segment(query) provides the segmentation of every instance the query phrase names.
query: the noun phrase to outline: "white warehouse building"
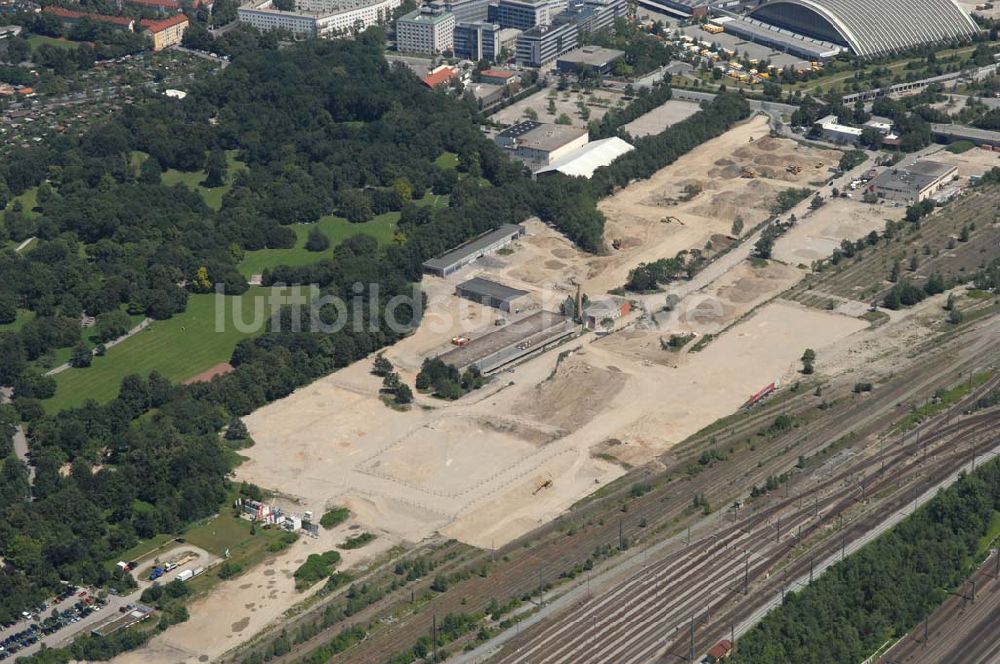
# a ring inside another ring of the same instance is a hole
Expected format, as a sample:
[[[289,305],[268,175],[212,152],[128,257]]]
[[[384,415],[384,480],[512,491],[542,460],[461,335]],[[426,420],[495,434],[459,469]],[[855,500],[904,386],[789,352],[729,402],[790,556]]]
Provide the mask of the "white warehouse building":
[[[431,54],[436,54],[453,49],[456,20],[454,14],[441,8],[425,7],[402,16],[397,22],[397,49],[401,52]]]

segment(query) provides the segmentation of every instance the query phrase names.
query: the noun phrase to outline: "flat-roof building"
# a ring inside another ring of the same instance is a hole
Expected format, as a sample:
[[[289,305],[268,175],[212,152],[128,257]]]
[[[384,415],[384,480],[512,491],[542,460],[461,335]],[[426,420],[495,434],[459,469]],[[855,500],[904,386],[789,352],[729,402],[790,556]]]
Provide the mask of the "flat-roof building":
[[[445,1],[435,1],[427,5],[433,8],[442,8],[455,16],[456,24],[483,21],[485,21],[488,17],[490,3],[494,0],[447,0]]]
[[[624,51],[588,45],[566,53],[558,57],[556,66],[559,71],[570,73],[586,70],[597,73],[604,74],[610,73],[614,63],[624,57]]]
[[[503,27],[525,31],[539,25],[546,25],[551,22],[550,5],[549,0],[501,0],[496,4],[489,7],[490,14],[489,19]]]
[[[527,308],[531,303],[530,292],[510,287],[498,282],[477,277],[459,284],[456,288],[456,295],[505,312],[515,312]]]
[[[839,143],[857,143],[860,139],[863,129],[841,124],[836,116],[832,114],[818,120],[816,124],[822,133],[823,138],[827,140]]]
[[[437,257],[424,262],[422,266],[425,272],[442,277],[449,276],[464,267],[485,256],[493,253],[509,245],[517,239],[525,234],[525,230],[523,226],[515,224],[505,224],[496,230],[485,233],[472,240]]]
[[[564,23],[556,25],[540,25],[524,32],[517,38],[517,64],[521,66],[541,67],[557,59],[562,55],[576,48],[578,41],[578,29],[574,23]]]
[[[800,34],[750,18],[742,17],[726,21],[721,24],[724,32],[748,41],[779,50],[805,59],[823,62],[836,56],[845,50],[843,46],[824,40]]]
[[[558,172],[571,177],[583,177],[590,178],[598,168],[609,165],[620,156],[633,150],[634,146],[617,137],[612,137],[591,142],[572,152],[552,161],[549,165],[535,171],[535,177]]]
[[[456,367],[460,372],[474,366],[483,374],[491,373],[549,349],[576,335],[580,330],[580,326],[565,316],[542,309],[483,336],[474,338],[467,344],[438,356],[442,362]]]
[[[550,124],[533,121],[525,121],[506,129],[496,136],[495,142],[512,156],[527,164],[533,171],[549,165],[556,160],[586,145],[589,141],[588,129],[564,125]]]
[[[515,52],[517,37],[521,31],[511,28],[504,28],[498,23],[482,21],[467,23],[457,23],[454,29],[454,52],[456,56],[476,60],[484,59],[498,62],[503,51],[511,55]]]
[[[904,168],[892,168],[883,172],[867,184],[868,190],[880,197],[890,200],[904,202],[918,202],[930,197],[957,176],[957,166],[928,160],[922,160]]]
[[[453,49],[455,23],[455,15],[441,8],[424,7],[397,19],[397,49],[402,52],[432,54],[436,54]]]
[[[931,131],[935,136],[946,141],[961,140],[966,140],[980,146],[1000,147],[1000,131],[984,129],[958,124],[943,124],[931,123]]]
[[[300,36],[330,37],[384,23],[390,20],[393,11],[402,4],[402,0],[297,0],[295,12],[276,9],[272,0],[261,0],[238,7],[237,12],[239,21],[263,32],[278,29],[283,29]]]

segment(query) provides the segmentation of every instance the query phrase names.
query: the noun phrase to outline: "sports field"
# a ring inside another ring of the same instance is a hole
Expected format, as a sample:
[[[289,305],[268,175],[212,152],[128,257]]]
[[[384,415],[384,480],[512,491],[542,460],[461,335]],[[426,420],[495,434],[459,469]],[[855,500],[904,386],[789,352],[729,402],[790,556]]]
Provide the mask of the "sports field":
[[[230,358],[237,342],[241,339],[259,334],[264,328],[253,333],[239,331],[232,323],[232,310],[237,303],[242,306],[244,320],[251,321],[256,296],[264,296],[265,289],[252,289],[242,296],[224,298],[226,305],[224,321],[221,331],[216,330],[216,296],[212,294],[194,294],[189,296],[186,312],[167,320],[153,322],[147,329],[109,349],[104,357],[95,357],[91,368],[69,369],[56,375],[57,391],[54,397],[43,402],[46,411],[50,413],[82,405],[90,398],[102,404],[116,397],[122,379],[129,374],[147,375],[155,370],[173,382],[180,382]]]

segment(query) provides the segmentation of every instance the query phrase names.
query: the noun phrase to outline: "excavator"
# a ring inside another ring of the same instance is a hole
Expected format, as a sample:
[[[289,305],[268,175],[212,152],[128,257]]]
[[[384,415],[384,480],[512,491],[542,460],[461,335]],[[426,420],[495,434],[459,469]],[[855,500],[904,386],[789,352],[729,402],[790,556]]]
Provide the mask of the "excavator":
[[[533,495],[537,495],[541,491],[544,489],[549,488],[553,486],[553,480],[550,478],[541,483],[533,492]]]
[[[676,223],[683,226],[685,225],[680,219],[675,216],[667,216],[661,219],[661,223]]]

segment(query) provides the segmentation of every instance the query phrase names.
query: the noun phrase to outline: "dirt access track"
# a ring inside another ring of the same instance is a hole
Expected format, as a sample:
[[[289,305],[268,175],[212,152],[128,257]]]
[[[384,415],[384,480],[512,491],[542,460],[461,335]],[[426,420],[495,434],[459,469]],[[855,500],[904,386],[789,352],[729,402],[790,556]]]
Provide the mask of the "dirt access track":
[[[436,532],[482,547],[498,546],[555,517],[574,502],[625,472],[626,464],[643,463],[714,420],[735,410],[758,388],[793,371],[803,347],[821,348],[866,326],[855,319],[786,303],[769,305],[678,366],[650,361],[627,346],[603,345],[588,334],[559,349],[572,354],[550,352],[496,377],[489,386],[453,403],[422,397],[408,413],[390,409],[377,397],[381,380],[370,374],[371,359],[354,364],[246,417],[255,444],[236,476],[287,495],[318,514],[331,505],[347,505],[368,529],[385,531],[404,540],[418,541]],[[454,332],[488,328],[496,313],[452,296],[454,283],[477,274],[534,290],[539,300],[559,301],[578,282],[594,297],[622,283],[634,265],[700,246],[729,229],[738,214],[750,225],[767,217],[777,191],[824,178],[841,154],[770,137],[766,120],[756,117],[691,152],[650,179],[633,185],[600,204],[608,218],[608,238],[625,237],[622,249],[604,257],[581,253],[554,231],[534,221],[511,255],[490,257],[448,280],[427,278],[428,315],[419,331],[385,352],[409,383],[423,358],[443,347]],[[759,274],[736,274],[718,287],[733,305],[710,325],[716,333],[797,280],[798,274],[779,268]],[[702,192],[681,203],[685,182],[697,183]],[[761,177],[741,178],[743,166],[753,168]],[[661,222],[667,214],[679,217],[683,224]]]

